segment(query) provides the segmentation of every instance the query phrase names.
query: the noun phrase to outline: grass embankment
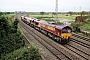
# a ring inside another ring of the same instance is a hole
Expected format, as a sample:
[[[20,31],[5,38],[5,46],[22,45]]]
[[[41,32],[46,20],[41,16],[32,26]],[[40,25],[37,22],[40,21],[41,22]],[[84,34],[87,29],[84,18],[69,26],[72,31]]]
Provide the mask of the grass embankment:
[[[80,25],[81,30],[87,31],[90,32],[90,19],[87,23],[83,23],[81,27]]]
[[[90,32],[90,13],[88,16],[88,22],[82,26],[81,25],[81,29],[85,30]]]

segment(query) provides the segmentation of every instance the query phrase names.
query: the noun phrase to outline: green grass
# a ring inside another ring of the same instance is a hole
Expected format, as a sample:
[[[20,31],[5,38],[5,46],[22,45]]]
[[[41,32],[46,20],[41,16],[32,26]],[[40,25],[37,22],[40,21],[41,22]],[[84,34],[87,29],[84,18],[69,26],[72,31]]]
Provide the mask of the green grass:
[[[81,30],[89,31],[90,33],[90,22],[89,22],[87,24],[86,22],[83,26],[79,27],[81,28]]]
[[[6,14],[7,17],[11,17],[16,15],[15,14]]]
[[[29,16],[36,17],[52,17],[52,15],[50,14],[46,15],[42,15],[44,16],[40,15],[31,15]]]
[[[71,15],[66,16],[66,14],[58,14],[58,18],[60,19],[65,18],[63,19],[75,20],[75,17],[80,15],[75,15],[69,16]],[[46,20],[47,19],[51,18],[51,16],[54,20],[54,14],[53,17],[52,16],[52,14],[47,14],[49,15],[42,15],[44,16],[40,15],[30,15],[30,16],[38,18],[36,17],[44,17],[46,18],[42,18]]]
[[[71,15],[66,16],[66,14],[62,15],[64,14],[59,14],[58,17],[61,18],[72,20],[75,20],[75,17],[79,15],[75,15],[69,16]]]
[[[11,25],[14,21],[14,18],[15,14],[6,14],[6,17],[8,17],[8,20]]]

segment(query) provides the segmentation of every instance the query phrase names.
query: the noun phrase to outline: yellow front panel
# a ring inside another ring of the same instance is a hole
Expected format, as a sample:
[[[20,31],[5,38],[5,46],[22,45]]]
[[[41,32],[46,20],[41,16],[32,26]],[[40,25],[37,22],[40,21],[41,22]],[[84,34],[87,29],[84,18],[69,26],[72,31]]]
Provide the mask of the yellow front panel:
[[[61,36],[62,38],[67,39],[72,36],[72,33],[62,33]]]

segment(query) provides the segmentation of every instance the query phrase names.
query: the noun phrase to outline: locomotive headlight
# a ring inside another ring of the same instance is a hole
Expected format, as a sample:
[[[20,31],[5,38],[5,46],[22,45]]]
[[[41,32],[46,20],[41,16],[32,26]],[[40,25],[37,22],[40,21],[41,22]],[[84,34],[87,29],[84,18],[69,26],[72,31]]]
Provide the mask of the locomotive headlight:
[[[64,38],[64,36],[61,37]]]
[[[67,35],[63,35],[62,38],[64,39],[68,39],[68,36]]]

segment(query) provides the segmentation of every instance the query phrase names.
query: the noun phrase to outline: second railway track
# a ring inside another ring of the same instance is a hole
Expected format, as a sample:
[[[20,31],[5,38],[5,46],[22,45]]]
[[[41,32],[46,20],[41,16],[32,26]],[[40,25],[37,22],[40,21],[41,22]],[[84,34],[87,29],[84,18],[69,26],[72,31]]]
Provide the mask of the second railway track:
[[[90,38],[88,38],[84,36],[78,35],[80,34],[73,33],[73,36],[83,40],[89,42],[90,42]]]

